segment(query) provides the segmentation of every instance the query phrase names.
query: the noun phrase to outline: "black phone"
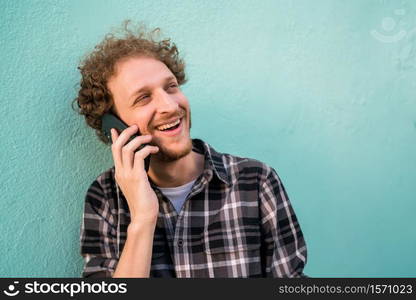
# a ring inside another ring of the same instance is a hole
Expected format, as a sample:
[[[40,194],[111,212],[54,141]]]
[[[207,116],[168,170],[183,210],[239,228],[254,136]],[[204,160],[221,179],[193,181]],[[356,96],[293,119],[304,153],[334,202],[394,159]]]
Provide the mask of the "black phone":
[[[111,113],[107,113],[102,116],[101,121],[102,119],[102,124],[101,128],[104,135],[112,142],[111,135],[111,128],[113,128],[117,130],[119,134],[124,130],[130,126],[126,125],[123,121],[113,114]],[[145,171],[147,172],[149,168],[150,162],[150,155],[148,155],[145,159]],[[133,134],[130,138],[127,143],[129,142],[136,137],[140,135],[140,133],[136,134]],[[139,151],[140,150],[148,144],[142,144],[135,152]]]

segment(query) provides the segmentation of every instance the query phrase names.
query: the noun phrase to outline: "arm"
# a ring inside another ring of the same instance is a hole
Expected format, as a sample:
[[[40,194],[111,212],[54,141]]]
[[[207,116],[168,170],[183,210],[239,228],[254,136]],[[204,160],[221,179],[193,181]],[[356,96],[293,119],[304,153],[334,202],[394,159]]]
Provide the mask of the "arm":
[[[153,138],[149,135],[136,137],[129,143],[128,138],[138,130],[138,126],[131,126],[119,135],[116,130],[111,130],[112,142],[112,152],[115,165],[115,178],[127,200],[129,208],[131,222],[128,227],[127,232],[127,238],[117,268],[112,277],[149,277],[151,264],[152,251],[154,232],[157,220],[159,209],[158,198],[150,186],[146,172],[144,163],[144,159],[152,153],[156,153],[159,148],[152,146],[145,146],[139,151],[140,146],[149,142]]]
[[[117,229],[114,225],[114,219],[109,208],[108,199],[105,199],[103,189],[98,181],[94,182],[87,193],[84,217],[81,233],[81,253],[85,258],[84,276],[95,274],[96,276],[131,277],[149,277],[150,273],[153,239],[159,209],[158,198],[150,186],[144,166],[144,159],[149,155],[158,151],[158,147],[148,146],[136,151],[141,144],[150,142],[151,136],[139,136],[126,144],[129,138],[139,127],[131,126],[119,135],[116,131],[112,129],[112,152],[115,165],[115,178],[127,200],[129,209],[131,222],[128,227],[125,245],[119,259],[116,251],[117,247]]]
[[[149,223],[135,224],[131,223],[128,227],[127,238],[116,270],[114,273],[113,278],[124,277],[150,277],[150,271],[152,251],[154,231],[156,223],[153,224]]]
[[[303,273],[303,269],[306,263],[307,255],[306,247],[302,232],[293,209],[283,185],[274,169],[267,167],[268,171],[264,180],[262,180],[260,188],[260,205],[262,238],[262,250],[263,274],[267,277],[307,277]]]

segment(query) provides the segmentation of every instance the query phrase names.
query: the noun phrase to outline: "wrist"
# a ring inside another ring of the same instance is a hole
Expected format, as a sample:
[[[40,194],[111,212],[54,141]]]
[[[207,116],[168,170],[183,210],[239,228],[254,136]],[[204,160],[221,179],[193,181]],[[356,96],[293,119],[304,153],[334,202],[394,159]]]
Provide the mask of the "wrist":
[[[154,231],[157,222],[157,218],[148,220],[132,220],[130,224],[128,225],[127,232],[130,233],[134,234],[136,233],[143,232]]]

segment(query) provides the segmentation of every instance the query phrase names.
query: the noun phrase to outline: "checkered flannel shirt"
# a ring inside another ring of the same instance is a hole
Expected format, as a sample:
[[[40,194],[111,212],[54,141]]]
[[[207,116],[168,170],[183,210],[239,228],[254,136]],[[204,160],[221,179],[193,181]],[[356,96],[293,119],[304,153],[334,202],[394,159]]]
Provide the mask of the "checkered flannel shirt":
[[[307,254],[306,247],[302,232],[283,185],[274,169],[257,160],[219,153],[206,143],[198,139],[192,139],[193,150],[205,156],[205,166],[202,174],[198,177],[185,201],[181,211],[177,213],[171,203],[149,179],[159,201],[159,213],[154,235],[150,277],[204,278],[223,277],[304,277],[303,270],[306,263]],[[81,253],[85,262],[81,277],[111,277],[115,270],[127,237],[126,231],[130,221],[130,216],[127,202],[114,178],[114,166],[96,178],[86,193],[84,211],[80,234]]]

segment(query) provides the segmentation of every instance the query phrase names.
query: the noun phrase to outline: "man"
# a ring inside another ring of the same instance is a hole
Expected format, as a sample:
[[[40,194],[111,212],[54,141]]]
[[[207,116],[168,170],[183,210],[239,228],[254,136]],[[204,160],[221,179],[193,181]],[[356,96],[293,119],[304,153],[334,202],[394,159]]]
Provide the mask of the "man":
[[[104,143],[111,143],[101,132],[101,118],[104,113],[110,112],[125,122],[130,127],[120,133],[112,129],[111,144],[114,167],[101,174],[91,185],[87,192],[80,238],[82,255],[85,259],[82,277],[302,277],[306,259],[306,247],[301,230],[284,188],[275,170],[260,161],[217,152],[211,146],[199,139],[190,139],[191,114],[188,100],[179,87],[185,82],[184,62],[180,59],[177,47],[168,40],[157,41],[152,37],[156,30],[147,34],[141,29],[135,32],[126,28],[125,36],[108,35],[81,64],[81,87],[76,101],[89,126],[95,129],[98,136]],[[150,155],[150,166],[147,174],[144,167],[144,159]],[[131,135],[142,134],[129,142]],[[140,150],[142,144],[148,144]]]

